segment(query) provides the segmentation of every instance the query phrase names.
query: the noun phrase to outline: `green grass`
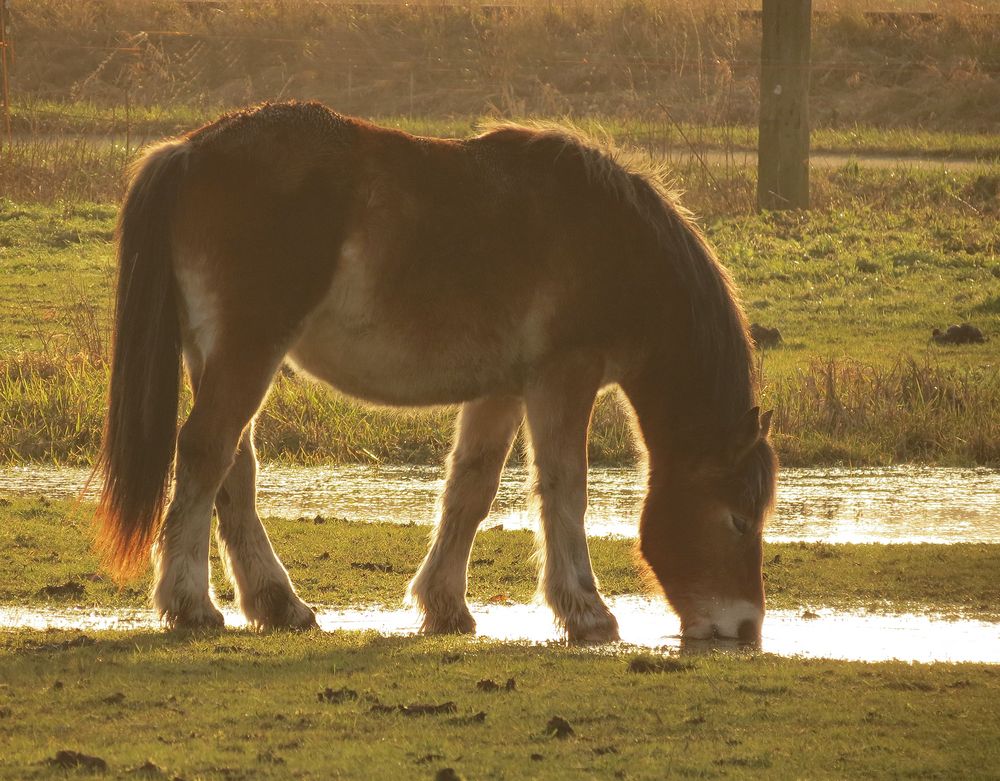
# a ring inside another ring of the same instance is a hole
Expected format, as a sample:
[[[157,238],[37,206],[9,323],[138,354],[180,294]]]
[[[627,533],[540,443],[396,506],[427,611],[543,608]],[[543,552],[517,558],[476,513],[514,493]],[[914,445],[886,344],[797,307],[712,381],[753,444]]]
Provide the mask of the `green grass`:
[[[719,654],[681,659],[676,672],[630,673],[631,655],[603,655],[563,648],[492,644],[460,639],[385,638],[370,634],[253,635],[246,633],[190,637],[152,633],[95,634],[0,632],[0,735],[5,747],[0,779],[66,778],[67,772],[47,763],[60,750],[73,750],[104,759],[114,777],[131,778],[134,769],[151,761],[153,777],[200,779],[269,778],[455,778],[438,773],[448,767],[465,779],[702,778],[985,777],[1000,760],[995,721],[1000,669],[985,665],[868,664]],[[407,717],[396,706],[454,704],[452,713]],[[553,716],[565,718],[575,734],[561,740],[546,731]],[[476,684],[487,678],[502,683],[515,680],[514,691],[484,692]],[[325,689],[348,690],[339,704],[319,701]]]
[[[1000,618],[1000,588],[994,574],[1000,570],[1000,545],[972,544],[833,545],[818,543],[767,543],[764,555],[769,607],[794,610],[818,606],[848,610],[945,612],[990,619]],[[145,606],[149,585],[144,579],[120,588],[104,575],[93,552],[88,505],[73,509],[69,503],[14,496],[0,500],[0,604],[79,604],[99,606]],[[357,524],[330,517],[318,525],[311,517],[298,520],[273,518],[265,521],[275,546],[305,600],[340,607],[374,604],[399,605],[405,589],[426,551],[430,528],[383,523]],[[534,593],[535,571],[530,560],[534,544],[532,533],[490,529],[478,535],[470,569],[469,598],[482,603],[500,594],[519,602],[529,602]],[[595,570],[607,595],[648,593],[648,585],[638,567],[631,541],[595,537],[590,544]],[[232,599],[232,590],[217,560],[213,569],[216,591],[222,599]],[[53,596],[49,587],[72,585]],[[377,568],[357,566],[377,563]]]
[[[689,778],[986,777],[1000,761],[995,721],[1000,672],[994,665],[869,664],[721,654],[680,659],[675,672],[630,673],[631,655],[602,655],[564,648],[490,644],[462,639],[383,638],[373,634],[171,635],[139,633],[80,635],[26,632],[0,633],[0,739],[5,747],[0,779],[77,778],[46,762],[65,749],[103,758],[115,778],[143,777],[133,769],[152,762],[151,777],[199,779],[270,778],[454,778],[437,774],[449,766],[465,779]],[[441,715],[406,716],[396,706],[454,704]],[[565,718],[575,734],[562,740],[546,732],[553,716]],[[485,678],[503,683],[513,677],[514,691],[484,692],[476,685]],[[319,693],[346,691],[340,703],[321,702]]]
[[[727,211],[726,200],[746,196],[749,180],[732,177],[718,193],[706,179],[683,200],[716,205],[702,224],[738,282],[751,320],[782,329],[784,347],[764,353],[765,403],[776,408],[776,441],[785,464],[880,464],[914,461],[959,465],[1000,463],[1000,284],[998,208],[995,173],[886,170],[849,166],[813,177],[818,208],[810,213],[747,214]],[[108,324],[113,276],[113,205],[71,201],[45,204],[0,200],[0,364],[0,462],[53,461],[87,464],[96,452],[104,406]],[[436,461],[447,451],[454,412],[442,410],[411,414],[369,408],[305,380],[281,377],[257,428],[263,458],[293,462],[352,461]],[[590,452],[595,462],[620,463],[633,458],[627,419],[611,396],[599,405]],[[968,319],[992,338],[984,345],[940,348],[929,341],[931,329]]]
[[[134,145],[170,135],[179,134],[214,120],[221,114],[238,106],[202,106],[179,103],[130,106],[128,113],[119,105],[108,106],[86,101],[24,100],[12,103],[12,125],[19,135],[35,134],[37,141],[72,140],[75,135],[95,140],[101,136],[122,146],[128,133]],[[888,127],[856,125],[848,127],[818,127],[811,132],[810,147],[816,153],[971,159],[995,162],[1000,159],[1000,138],[996,134],[923,129],[918,127]],[[758,130],[757,125],[733,124],[674,123],[667,115],[654,119],[614,114],[599,116],[589,115],[566,120],[589,134],[610,136],[620,143],[661,151],[670,149],[677,153],[703,149],[732,150],[738,159],[757,148]],[[490,117],[464,116],[387,116],[370,117],[373,122],[417,134],[444,137],[463,137],[474,133],[479,124]]]

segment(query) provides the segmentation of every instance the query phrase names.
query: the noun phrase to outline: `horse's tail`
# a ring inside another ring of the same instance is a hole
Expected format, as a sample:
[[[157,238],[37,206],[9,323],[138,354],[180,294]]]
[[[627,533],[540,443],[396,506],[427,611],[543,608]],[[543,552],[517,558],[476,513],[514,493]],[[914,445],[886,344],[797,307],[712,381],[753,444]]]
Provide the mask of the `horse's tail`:
[[[187,165],[188,146],[186,141],[169,141],[151,150],[136,164],[117,225],[118,273],[108,407],[97,468],[104,480],[96,515],[99,531],[98,545],[110,570],[120,581],[138,573],[160,528],[176,446],[181,344],[171,244],[173,210]]]

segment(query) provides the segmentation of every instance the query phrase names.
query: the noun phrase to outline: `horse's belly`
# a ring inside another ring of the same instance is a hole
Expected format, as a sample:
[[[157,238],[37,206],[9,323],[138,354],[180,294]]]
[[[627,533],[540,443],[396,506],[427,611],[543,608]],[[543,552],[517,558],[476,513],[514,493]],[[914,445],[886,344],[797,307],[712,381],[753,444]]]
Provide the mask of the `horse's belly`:
[[[446,347],[436,350],[430,349],[404,334],[393,334],[377,328],[359,332],[338,327],[333,323],[318,323],[309,328],[289,355],[297,367],[348,394],[378,403],[407,406],[418,406],[457,403],[510,388],[512,383],[504,379],[497,366],[484,370],[480,361],[467,360]]]

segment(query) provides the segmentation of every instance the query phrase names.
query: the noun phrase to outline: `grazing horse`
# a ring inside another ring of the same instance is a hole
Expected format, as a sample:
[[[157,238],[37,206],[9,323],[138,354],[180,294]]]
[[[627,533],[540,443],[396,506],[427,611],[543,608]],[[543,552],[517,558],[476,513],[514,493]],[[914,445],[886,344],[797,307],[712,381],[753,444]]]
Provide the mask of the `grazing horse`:
[[[254,418],[284,360],[356,397],[387,405],[461,405],[441,514],[430,548],[409,589],[428,633],[471,632],[476,626],[466,602],[468,560],[477,527],[488,514],[511,443],[526,417],[541,516],[539,589],[572,642],[616,640],[618,625],[598,591],[585,534],[588,429],[595,397],[604,385],[618,384],[630,403],[648,456],[648,491],[640,522],[640,553],[681,620],[685,636],[756,637],[763,617],[762,526],[775,492],[776,459],[767,438],[770,414],[759,414],[751,342],[731,281],[691,219],[655,180],[567,131],[506,125],[462,141],[420,138],[335,113],[320,104],[285,103],[242,110],[148,151],[137,165],[118,222],[118,276],[109,404],[99,465],[104,481],[97,515],[108,565],[124,579],[153,552],[153,602],[169,627],[210,627],[224,624],[210,591],[209,544],[214,505],[219,543],[241,610],[252,625],[264,628],[313,626],[315,612],[299,598],[260,521],[255,504]],[[191,413],[177,432],[181,360],[194,390]]]

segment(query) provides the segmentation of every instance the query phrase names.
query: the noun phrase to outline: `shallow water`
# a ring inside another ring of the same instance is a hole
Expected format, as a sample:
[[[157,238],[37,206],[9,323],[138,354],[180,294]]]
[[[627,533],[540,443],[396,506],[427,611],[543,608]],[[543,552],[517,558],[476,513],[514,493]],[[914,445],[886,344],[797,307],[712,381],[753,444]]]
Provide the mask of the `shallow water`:
[[[765,620],[760,650],[780,655],[876,662],[893,659],[916,662],[971,662],[1000,663],[1000,624],[969,620],[948,620],[934,615],[843,613],[820,611],[811,619],[790,611],[770,611]],[[623,643],[639,648],[698,653],[716,649],[739,651],[737,643],[681,642],[678,620],[661,601],[639,596],[623,596],[607,600],[619,621]],[[160,625],[154,611],[135,609],[39,608],[7,607],[0,607],[0,628],[62,629],[83,631],[159,629]],[[550,610],[539,604],[514,604],[506,605],[473,605],[472,610],[478,623],[478,636],[505,641],[549,642],[560,640],[560,633],[554,626]],[[418,618],[413,610],[347,609],[320,608],[316,614],[322,630],[373,631],[388,635],[409,635],[417,632]],[[242,616],[230,609],[226,611],[227,624],[232,627],[246,626]]]
[[[921,542],[941,543],[972,542],[1000,543],[1000,470],[908,467],[866,468],[785,469],[780,476],[777,505],[766,536],[773,541],[879,542],[884,543]],[[262,514],[289,517],[323,515],[353,520],[424,524],[433,523],[444,470],[436,467],[346,465],[321,467],[263,466],[259,481],[259,502]],[[644,492],[642,472],[634,468],[593,468],[589,479],[588,533],[593,536],[635,537],[637,531],[638,506]],[[40,493],[53,498],[76,496],[86,482],[88,470],[38,466],[0,468],[0,491]],[[499,524],[509,529],[535,529],[534,517],[525,510],[528,478],[524,468],[507,469],[487,526]]]

